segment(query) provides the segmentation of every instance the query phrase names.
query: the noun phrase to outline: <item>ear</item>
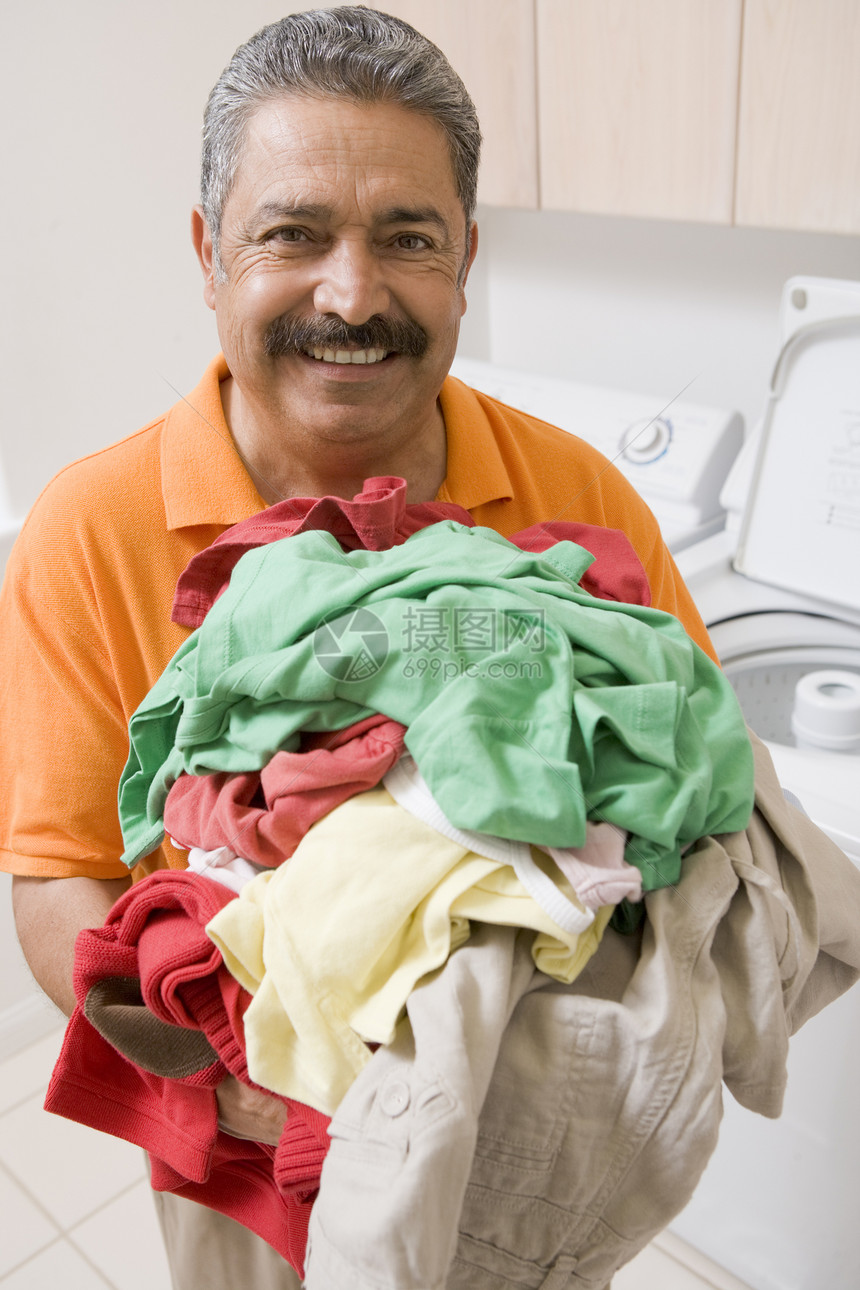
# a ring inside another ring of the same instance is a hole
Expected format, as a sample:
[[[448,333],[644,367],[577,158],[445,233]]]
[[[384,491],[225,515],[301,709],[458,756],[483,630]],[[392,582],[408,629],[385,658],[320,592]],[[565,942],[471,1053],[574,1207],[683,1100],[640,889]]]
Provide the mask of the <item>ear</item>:
[[[192,210],[191,225],[192,242],[204,276],[204,299],[209,308],[215,310],[215,280],[212,239],[207,220],[200,205],[196,205]]]
[[[478,243],[478,228],[477,223],[473,221],[467,233],[467,252],[461,270],[459,282],[461,293],[465,287],[468,275],[477,253]],[[467,305],[465,296],[463,296],[461,313],[465,313]]]

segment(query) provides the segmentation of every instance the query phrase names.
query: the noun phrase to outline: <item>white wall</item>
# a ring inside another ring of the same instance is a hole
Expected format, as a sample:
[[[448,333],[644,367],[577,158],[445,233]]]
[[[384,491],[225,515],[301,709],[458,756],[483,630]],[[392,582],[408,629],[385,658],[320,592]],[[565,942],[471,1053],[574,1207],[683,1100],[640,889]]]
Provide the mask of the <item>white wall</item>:
[[[741,410],[749,426],[762,412],[778,341],[777,314],[782,284],[794,274],[860,279],[860,238],[805,234],[556,213],[486,210],[479,211],[482,272],[476,284],[483,296],[479,310],[485,334],[467,338],[474,355],[506,365],[669,398],[687,386],[686,400]]]
[[[140,6],[109,0],[43,0],[38,4],[3,4],[0,20],[0,78],[3,118],[0,294],[3,304],[0,332],[4,411],[0,426],[0,455],[12,508],[17,515],[28,509],[44,482],[70,459],[118,439],[160,413],[193,386],[218,345],[213,320],[201,300],[200,276],[189,239],[189,214],[196,197],[200,129],[205,96],[237,45],[262,25],[281,16],[290,5],[271,0],[151,0]]]

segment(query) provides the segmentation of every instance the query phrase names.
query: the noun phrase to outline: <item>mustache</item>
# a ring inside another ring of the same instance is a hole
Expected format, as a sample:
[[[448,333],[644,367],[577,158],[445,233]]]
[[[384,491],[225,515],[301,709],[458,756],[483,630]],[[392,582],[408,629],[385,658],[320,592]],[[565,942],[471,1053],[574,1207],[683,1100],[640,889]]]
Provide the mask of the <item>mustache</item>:
[[[364,349],[379,348],[400,353],[408,357],[421,358],[428,348],[428,337],[426,332],[415,320],[391,318],[376,313],[363,324],[351,325],[335,315],[323,315],[302,319],[283,315],[269,324],[263,341],[267,357],[279,357],[302,352],[315,347],[335,350],[353,348]]]

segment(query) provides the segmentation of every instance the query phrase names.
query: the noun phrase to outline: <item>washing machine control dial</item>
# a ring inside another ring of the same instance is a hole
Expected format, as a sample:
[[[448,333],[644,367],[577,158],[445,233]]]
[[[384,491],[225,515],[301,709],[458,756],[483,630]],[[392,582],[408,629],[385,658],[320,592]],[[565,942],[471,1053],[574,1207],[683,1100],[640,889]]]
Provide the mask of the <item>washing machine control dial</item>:
[[[646,464],[656,461],[665,454],[672,440],[672,424],[667,417],[642,418],[634,422],[624,431],[621,441],[621,454],[624,459],[634,464]]]

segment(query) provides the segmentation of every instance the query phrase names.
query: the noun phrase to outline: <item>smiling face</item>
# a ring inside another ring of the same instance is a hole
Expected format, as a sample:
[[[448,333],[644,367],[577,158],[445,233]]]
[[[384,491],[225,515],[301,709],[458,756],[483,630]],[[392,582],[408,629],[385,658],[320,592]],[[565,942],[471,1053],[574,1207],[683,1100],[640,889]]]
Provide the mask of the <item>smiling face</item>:
[[[211,242],[201,212],[195,212],[195,241],[206,278],[206,300],[216,312],[219,335],[234,383],[225,402],[236,442],[249,461],[271,471],[276,450],[289,457],[398,459],[408,445],[430,444],[443,433],[436,398],[452,361],[465,302],[463,287],[475,248],[455,186],[446,136],[436,122],[399,106],[289,97],[263,105],[249,121],[238,173],[223,213],[220,250],[224,280],[213,272]]]

